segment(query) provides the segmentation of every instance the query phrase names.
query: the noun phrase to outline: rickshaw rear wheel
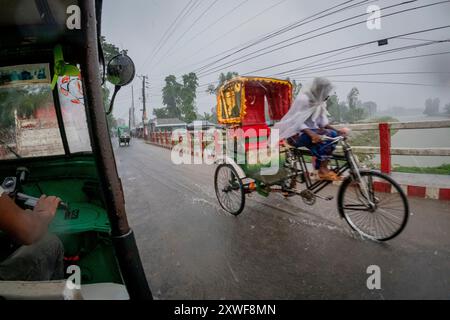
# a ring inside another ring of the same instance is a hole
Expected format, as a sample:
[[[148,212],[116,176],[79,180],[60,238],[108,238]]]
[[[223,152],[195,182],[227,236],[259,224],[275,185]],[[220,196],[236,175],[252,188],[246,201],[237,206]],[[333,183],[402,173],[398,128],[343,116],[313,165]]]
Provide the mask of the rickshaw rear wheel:
[[[226,164],[223,164],[218,166],[215,173],[215,190],[218,201],[222,208],[229,213],[235,216],[240,215],[244,209],[245,205],[245,192],[242,180],[239,176],[234,168],[230,165]]]

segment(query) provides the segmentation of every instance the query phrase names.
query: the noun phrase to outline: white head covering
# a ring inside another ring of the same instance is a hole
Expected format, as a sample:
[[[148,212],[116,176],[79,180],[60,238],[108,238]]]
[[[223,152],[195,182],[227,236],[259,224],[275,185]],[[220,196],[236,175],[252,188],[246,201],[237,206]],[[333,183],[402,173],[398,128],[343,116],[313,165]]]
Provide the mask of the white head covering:
[[[314,121],[321,116],[329,117],[326,100],[331,93],[333,87],[330,81],[324,78],[315,78],[309,89],[299,95],[290,110],[281,121],[274,126],[274,128],[279,130],[280,139],[286,139],[300,133],[301,129],[300,127],[310,118]]]

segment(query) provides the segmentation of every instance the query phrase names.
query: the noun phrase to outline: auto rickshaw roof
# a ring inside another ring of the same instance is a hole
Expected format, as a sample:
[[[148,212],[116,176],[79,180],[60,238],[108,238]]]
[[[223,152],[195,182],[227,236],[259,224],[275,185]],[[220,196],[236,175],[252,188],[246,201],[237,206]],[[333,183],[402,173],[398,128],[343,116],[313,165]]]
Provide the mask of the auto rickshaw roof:
[[[65,47],[75,48],[79,50],[83,47],[83,35],[82,30],[68,28],[67,21],[72,14],[68,7],[75,5],[79,8],[81,4],[79,0],[0,0],[0,59],[5,59],[9,56],[18,54],[26,56],[40,53],[39,49],[54,48],[55,45],[59,44]],[[100,28],[102,0],[91,0],[95,1],[97,16],[98,28]]]

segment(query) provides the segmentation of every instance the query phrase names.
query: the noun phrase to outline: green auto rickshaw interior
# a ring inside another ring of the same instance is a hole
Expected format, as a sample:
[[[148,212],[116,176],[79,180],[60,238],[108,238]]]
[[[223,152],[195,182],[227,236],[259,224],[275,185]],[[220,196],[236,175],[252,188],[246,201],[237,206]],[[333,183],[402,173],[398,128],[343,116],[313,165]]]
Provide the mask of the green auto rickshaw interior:
[[[84,96],[84,85],[82,75],[73,73],[80,68],[83,49],[80,33],[76,30],[65,30],[65,24],[67,16],[65,10],[54,10],[54,20],[47,24],[41,22],[38,9],[35,5],[24,6],[24,16],[12,21],[7,10],[15,6],[6,6],[0,15],[1,19],[0,26],[9,32],[2,35],[0,50],[0,184],[8,177],[16,177],[18,168],[26,168],[29,174],[20,191],[30,196],[39,197],[43,194],[59,196],[68,206],[69,210],[58,210],[57,216],[50,226],[50,232],[57,234],[64,244],[66,265],[79,265],[82,275],[82,284],[109,283],[123,283],[116,258],[110,234],[111,229],[100,185],[98,167],[91,147],[89,119],[86,115],[87,102]],[[6,257],[15,248],[14,240],[2,233],[0,237],[0,259]],[[54,8],[66,7],[78,1],[50,1]],[[34,23],[38,23],[36,27],[29,27]]]

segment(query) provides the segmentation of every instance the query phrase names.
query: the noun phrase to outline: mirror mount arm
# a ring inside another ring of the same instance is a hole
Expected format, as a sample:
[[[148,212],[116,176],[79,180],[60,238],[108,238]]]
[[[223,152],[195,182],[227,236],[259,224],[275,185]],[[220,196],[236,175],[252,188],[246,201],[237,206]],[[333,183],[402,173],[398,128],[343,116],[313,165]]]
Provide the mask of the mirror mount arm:
[[[114,106],[114,102],[117,94],[120,90],[121,88],[121,86],[115,86],[114,92],[110,102],[109,110],[105,114],[109,116],[111,114],[112,114]]]

